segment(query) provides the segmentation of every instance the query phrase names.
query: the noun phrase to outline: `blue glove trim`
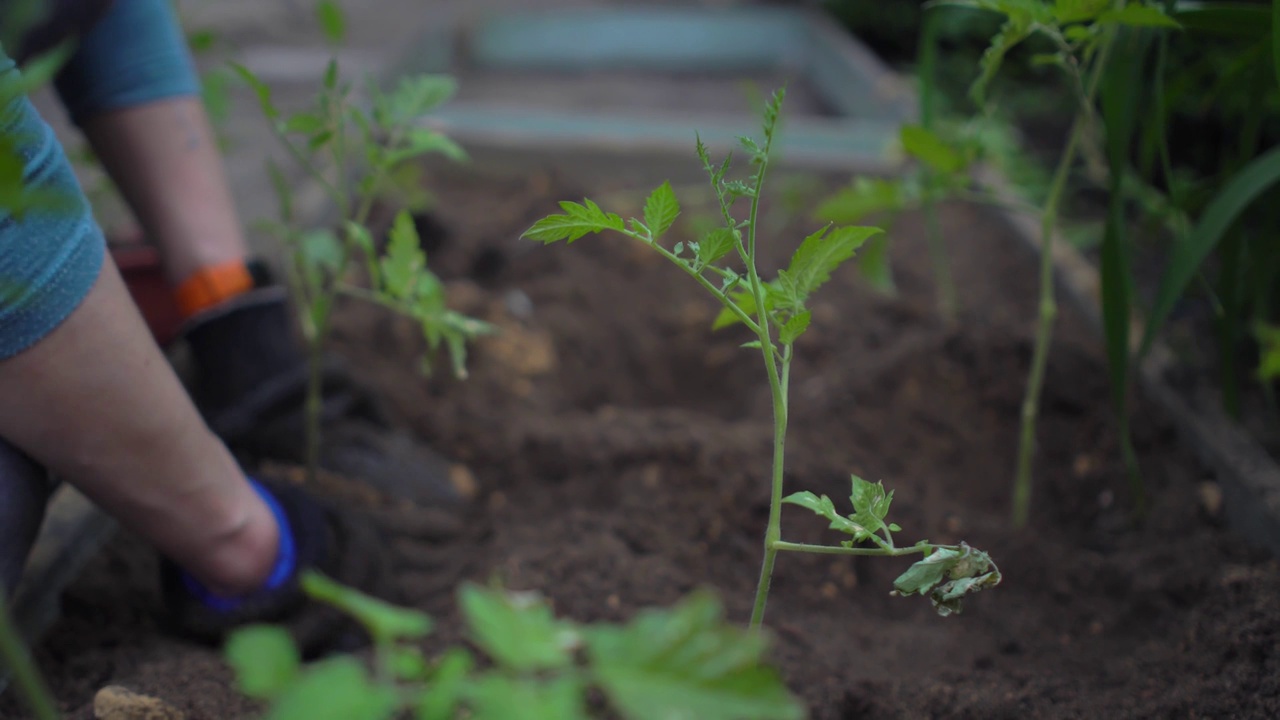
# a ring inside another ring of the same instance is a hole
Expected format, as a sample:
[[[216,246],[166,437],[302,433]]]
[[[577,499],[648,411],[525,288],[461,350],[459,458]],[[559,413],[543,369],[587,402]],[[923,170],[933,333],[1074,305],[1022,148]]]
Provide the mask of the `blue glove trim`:
[[[269,592],[280,588],[293,578],[297,569],[296,544],[288,518],[278,500],[263,486],[252,478],[248,480],[271,511],[277,522],[279,538],[279,544],[275,564],[267,580],[259,590],[247,596],[235,597],[218,596],[185,571],[182,574],[182,580],[189,593],[209,609],[219,612],[231,612],[236,610],[258,593]]]

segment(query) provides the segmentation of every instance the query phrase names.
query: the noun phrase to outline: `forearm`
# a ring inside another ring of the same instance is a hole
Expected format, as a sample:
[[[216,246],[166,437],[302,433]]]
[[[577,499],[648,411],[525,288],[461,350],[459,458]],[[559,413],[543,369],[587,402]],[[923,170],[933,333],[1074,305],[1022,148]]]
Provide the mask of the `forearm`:
[[[243,260],[247,250],[208,117],[203,106],[194,65],[169,0],[118,0],[81,40],[78,50],[56,80],[59,93],[76,123],[81,126],[100,160],[151,239],[160,246],[168,279],[177,286],[200,269]]]
[[[268,573],[273,558],[261,548],[275,547],[274,524],[228,452],[205,426],[164,357],[152,341],[114,266],[108,262],[83,303],[59,326],[26,351],[0,363],[0,434],[82,491],[121,522],[196,575],[213,585],[251,587]]]

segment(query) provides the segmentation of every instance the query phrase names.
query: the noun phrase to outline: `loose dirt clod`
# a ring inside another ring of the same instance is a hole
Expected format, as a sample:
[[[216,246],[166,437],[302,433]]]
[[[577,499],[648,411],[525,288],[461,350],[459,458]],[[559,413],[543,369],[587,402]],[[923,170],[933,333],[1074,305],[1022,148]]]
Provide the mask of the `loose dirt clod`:
[[[157,698],[137,693],[120,686],[109,686],[100,690],[94,698],[93,711],[96,720],[186,720],[185,714]]]

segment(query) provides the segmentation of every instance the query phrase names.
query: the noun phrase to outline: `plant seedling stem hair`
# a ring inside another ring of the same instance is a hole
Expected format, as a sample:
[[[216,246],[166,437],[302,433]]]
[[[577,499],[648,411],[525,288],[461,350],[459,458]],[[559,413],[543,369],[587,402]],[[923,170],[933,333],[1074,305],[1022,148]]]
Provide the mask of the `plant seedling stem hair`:
[[[758,349],[764,362],[772,400],[774,424],[769,513],[764,539],[763,558],[750,620],[753,629],[762,626],[777,554],[783,551],[890,556],[927,555],[894,582],[897,594],[929,594],[941,615],[957,611],[964,596],[999,583],[1000,573],[988,556],[967,546],[934,546],[926,542],[896,548],[891,534],[901,528],[885,520],[893,495],[882,487],[853,476],[851,499],[855,512],[847,517],[838,513],[829,497],[803,492],[783,497],[789,380],[794,344],[810,324],[809,297],[869,238],[881,232],[876,227],[826,227],[804,239],[775,281],[761,279],[757,263],[760,204],[784,95],[780,90],[765,108],[762,144],[746,137],[739,139],[754,169],[747,181],[725,180],[731,160],[713,166],[705,145],[698,139],[697,152],[708,174],[724,225],[705,233],[697,242],[678,242],[670,250],[659,241],[679,215],[680,206],[669,183],[664,183],[646,199],[643,221],[606,212],[591,200],[560,203],[565,212],[536,222],[523,236],[543,243],[573,242],[586,235],[612,231],[647,245],[690,275],[723,306],[714,328],[743,323],[757,338],[743,346]],[[834,547],[784,542],[781,537],[781,512],[783,503],[797,504],[831,521],[830,527],[853,537]],[[731,210],[735,200],[749,198],[750,210],[745,222],[735,219]],[[735,251],[745,272],[715,263]]]

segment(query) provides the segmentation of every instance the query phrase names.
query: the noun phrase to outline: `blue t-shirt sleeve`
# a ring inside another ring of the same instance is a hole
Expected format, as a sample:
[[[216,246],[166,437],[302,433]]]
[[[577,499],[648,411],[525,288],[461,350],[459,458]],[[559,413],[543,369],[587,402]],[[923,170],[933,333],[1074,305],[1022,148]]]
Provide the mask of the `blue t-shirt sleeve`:
[[[184,35],[169,0],[115,0],[103,16],[80,40],[73,54],[55,80],[56,89],[72,120],[78,124],[98,113],[132,107],[167,98],[200,95],[200,84]]]
[[[53,132],[24,95],[0,107],[0,151],[7,155],[15,151],[22,164],[23,192],[54,199],[55,205],[39,205],[22,213],[15,212],[15,203],[0,194],[0,360],[16,355],[45,337],[79,306],[96,281],[105,261],[105,242],[70,163]],[[0,54],[0,84],[13,81],[18,72],[12,60]]]

